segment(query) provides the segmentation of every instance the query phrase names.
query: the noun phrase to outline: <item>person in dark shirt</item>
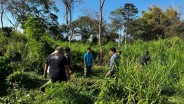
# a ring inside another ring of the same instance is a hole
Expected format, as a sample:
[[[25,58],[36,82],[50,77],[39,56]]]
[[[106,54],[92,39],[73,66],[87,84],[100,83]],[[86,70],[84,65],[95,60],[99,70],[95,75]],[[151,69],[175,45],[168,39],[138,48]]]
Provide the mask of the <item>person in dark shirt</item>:
[[[141,57],[141,63],[144,67],[145,63],[147,65],[150,60],[151,62],[151,59],[149,55],[149,51],[145,51],[147,52]]]
[[[40,88],[40,89],[43,93],[45,90],[46,85],[51,82],[52,83],[64,81],[68,80],[67,79],[65,70],[68,70],[68,66],[69,64],[66,58],[65,56],[64,58],[64,54],[63,49],[61,46],[56,46],[55,51],[47,57],[47,59],[45,65],[44,72],[44,76],[45,80],[47,77],[47,73],[48,67],[49,65],[49,75],[51,80]]]
[[[70,75],[72,72],[70,68],[71,68],[71,61],[70,48],[68,47],[65,48],[65,52],[64,56],[66,57],[69,67],[68,71],[67,69],[66,72],[67,80],[71,79],[70,78]]]

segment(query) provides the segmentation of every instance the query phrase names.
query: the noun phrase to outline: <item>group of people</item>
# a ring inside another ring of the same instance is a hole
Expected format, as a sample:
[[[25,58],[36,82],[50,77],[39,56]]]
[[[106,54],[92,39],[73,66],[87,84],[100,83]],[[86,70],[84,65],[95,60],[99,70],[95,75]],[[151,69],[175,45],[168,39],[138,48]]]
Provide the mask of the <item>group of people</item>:
[[[109,70],[106,75],[106,76],[111,77],[114,75],[115,71],[115,69],[118,69],[119,65],[119,63],[121,51],[118,53],[116,53],[116,48],[110,48],[110,57],[111,55],[109,65]],[[88,48],[86,53],[84,55],[84,75],[85,77],[89,77],[89,76],[91,72],[92,64],[93,60],[93,56],[91,52],[91,50],[92,49]]]
[[[45,80],[47,78],[47,74],[49,74],[50,80],[39,89],[43,92],[45,92],[45,88],[48,83],[52,83],[64,81],[68,81],[70,79],[71,69],[70,71],[71,61],[70,49],[71,48],[67,47],[64,49],[60,46],[59,45],[55,47],[55,51],[48,56],[46,60],[46,62],[44,68],[44,76]],[[106,75],[108,77],[113,77],[115,73],[115,71],[119,70],[119,63],[121,51],[118,53],[116,52],[116,48],[110,48],[110,55],[109,66],[109,70]],[[91,72],[91,69],[93,65],[93,56],[89,47],[84,55],[84,77],[89,77]],[[145,55],[142,56],[141,60],[141,64],[144,66],[150,59],[149,52],[147,51]]]

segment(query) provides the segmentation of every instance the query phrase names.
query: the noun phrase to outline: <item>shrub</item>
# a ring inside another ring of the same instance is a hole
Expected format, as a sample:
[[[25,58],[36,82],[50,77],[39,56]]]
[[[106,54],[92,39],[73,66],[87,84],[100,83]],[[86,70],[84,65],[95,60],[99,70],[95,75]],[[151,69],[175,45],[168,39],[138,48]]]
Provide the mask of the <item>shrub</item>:
[[[31,89],[37,87],[39,83],[39,79],[36,78],[29,75],[29,74],[22,72],[16,71],[18,72],[14,72],[7,77],[6,79],[6,83],[12,88],[22,88]]]
[[[87,104],[93,104],[92,101],[92,100],[88,94],[89,93],[84,93],[83,91],[79,91],[76,86],[75,88],[70,86],[69,83],[62,82],[64,83],[59,83],[51,84],[51,85],[47,87],[46,92],[46,94],[45,95],[37,96],[35,103],[38,104],[42,103],[47,104],[82,104],[80,103]],[[46,99],[48,100],[45,100]]]
[[[128,89],[126,89],[122,82],[117,82],[117,80],[113,80],[115,79],[111,80],[104,81],[106,82],[104,83],[103,84],[103,85],[96,102],[94,103],[97,104],[109,104],[114,103],[118,104],[129,103],[135,103],[135,101],[134,102],[131,100],[135,100],[135,99],[134,96],[133,96],[130,94],[134,92],[129,92]],[[132,96],[132,98],[129,99],[128,96]]]
[[[7,59],[2,57],[0,57],[0,86],[1,84],[0,92],[0,96],[5,95],[7,88],[7,86],[5,84],[5,80],[7,76],[13,72],[13,69],[9,63],[11,62]]]
[[[0,57],[0,74],[1,78],[0,76],[0,82],[3,82],[7,76],[13,72],[12,68],[9,63],[11,62],[9,60],[2,57]]]
[[[1,28],[0,31],[2,31],[4,36],[10,37],[12,30],[13,30],[12,27],[3,27],[5,28]]]

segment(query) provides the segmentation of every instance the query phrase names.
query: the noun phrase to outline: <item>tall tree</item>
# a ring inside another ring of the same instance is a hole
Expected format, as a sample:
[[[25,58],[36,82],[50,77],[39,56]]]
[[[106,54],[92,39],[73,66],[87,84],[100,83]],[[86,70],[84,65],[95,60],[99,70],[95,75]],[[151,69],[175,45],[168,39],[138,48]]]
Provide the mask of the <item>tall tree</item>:
[[[61,34],[66,42],[67,40],[68,42],[68,38],[66,38],[69,31],[69,27],[65,24],[61,24],[63,25],[60,25]]]
[[[99,29],[98,42],[100,50],[100,61],[102,61],[103,55],[103,50],[102,46],[101,37],[103,33],[102,31],[103,21],[103,8],[105,1],[106,0],[100,0],[99,6],[99,10],[100,14],[99,17]]]
[[[2,29],[4,25],[3,24],[3,20],[4,10],[4,6],[5,2],[6,1],[2,0],[0,2],[0,11],[1,9],[0,18],[1,23]]]
[[[135,21],[137,26],[134,27],[135,30],[137,27],[137,31],[138,32],[134,31],[136,33],[133,33],[135,37],[135,35],[136,35],[142,39],[145,40],[156,40],[158,37],[161,38],[165,37],[164,34],[163,26],[162,23],[164,18],[166,18],[166,16],[163,12],[161,8],[154,6],[152,7],[154,8],[149,8],[149,12],[144,11],[142,12],[143,16]]]
[[[132,22],[136,17],[137,13],[138,15],[138,10],[134,4],[130,3],[126,3],[125,5],[124,3],[124,6],[122,10],[123,11],[123,15],[125,22],[125,29],[126,27],[125,31],[126,29],[124,37],[125,45],[126,43],[126,38],[128,33],[129,35],[129,28]]]
[[[133,30],[132,28],[133,31],[130,31],[133,35],[135,39],[152,40],[163,39],[168,37],[177,36],[182,36],[180,35],[184,33],[183,23],[184,22],[179,19],[178,14],[176,11],[176,10],[171,7],[170,7],[164,11],[159,7],[158,7],[155,5],[152,6],[154,7],[150,7],[148,12],[144,11],[141,13],[144,15],[135,21],[133,27],[132,25]]]
[[[65,14],[66,24],[68,25],[70,34],[67,35],[67,38],[69,35],[69,47],[71,45],[71,41],[74,34],[74,28],[72,22],[73,21],[72,18],[72,12],[74,7],[74,3],[77,2],[81,2],[81,0],[61,0],[62,3],[65,7]]]
[[[51,14],[52,10],[55,10],[57,12],[58,10],[56,6],[55,5],[55,1],[53,0],[6,0],[7,6],[7,8],[6,8],[9,13],[18,23],[19,24],[25,23],[24,22],[29,15],[35,15],[37,17],[47,18],[50,17],[50,12]],[[9,18],[8,20],[12,23],[13,23]]]
[[[40,41],[42,36],[48,34],[46,33],[47,27],[43,19],[38,17],[33,16],[29,16],[26,20],[24,24],[25,29],[24,33],[25,31],[26,36],[30,39],[34,39],[38,41]]]
[[[113,30],[112,28],[111,35],[112,33],[117,35],[117,31],[119,31],[119,45],[120,47],[121,33],[122,29],[123,31],[122,27],[123,29],[124,20],[123,13],[124,15],[123,10],[123,9],[124,8],[120,7],[111,12],[110,17],[111,21],[112,19],[112,24]]]
[[[70,35],[69,40],[69,47],[71,44],[71,40],[73,35],[73,31],[72,18],[72,11],[74,4],[74,0],[62,0],[60,1],[64,4],[65,8],[65,15],[66,23],[69,28]],[[69,35],[68,33],[67,37],[68,39],[68,35]]]
[[[113,24],[108,23],[104,23],[103,28],[103,33],[102,37],[103,41],[102,42],[106,44],[107,43],[111,41],[116,42],[114,41],[118,38],[120,37],[117,37],[121,35],[118,33],[118,31],[117,27],[113,26],[111,25]]]
[[[84,43],[85,42],[91,37],[89,36],[96,36],[97,33],[98,35],[98,20],[96,20],[90,17],[86,16],[82,16],[80,17],[73,22],[75,28],[74,30],[76,33],[81,35],[81,39]]]
[[[183,23],[180,19],[179,14],[174,8],[170,7],[169,8],[168,7],[164,13],[165,14],[167,18],[165,18],[162,20],[162,24],[163,24],[165,29],[164,30],[166,37],[175,36],[179,35],[184,32],[180,31],[180,30],[184,30],[180,28],[183,26]]]
[[[121,28],[124,23],[124,19],[123,14],[124,14],[123,9],[124,8],[120,7],[111,12],[110,17],[110,18],[112,21],[112,26],[114,27],[114,31],[116,31]]]

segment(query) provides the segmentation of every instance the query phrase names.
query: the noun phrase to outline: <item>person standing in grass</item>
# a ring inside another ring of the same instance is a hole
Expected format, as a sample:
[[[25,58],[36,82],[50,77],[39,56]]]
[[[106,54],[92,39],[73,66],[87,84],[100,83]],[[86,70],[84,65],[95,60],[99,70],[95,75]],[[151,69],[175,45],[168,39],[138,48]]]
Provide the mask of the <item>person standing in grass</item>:
[[[108,77],[113,77],[116,69],[118,69],[119,65],[119,61],[120,57],[118,53],[116,53],[116,48],[110,48],[110,54],[111,58],[110,56],[109,70],[106,75]]]
[[[68,47],[65,48],[65,52],[64,56],[66,57],[69,67],[68,71],[67,69],[66,72],[67,80],[71,79],[70,78],[70,75],[72,72],[70,68],[71,66],[71,59],[70,48]]]
[[[85,77],[89,77],[89,76],[91,72],[92,64],[93,56],[91,52],[91,50],[92,49],[88,48],[86,53],[84,55],[84,75]]]
[[[143,67],[146,63],[146,66],[150,60],[151,62],[151,59],[149,55],[149,51],[145,51],[147,52],[141,57],[141,64]]]
[[[49,70],[50,81],[49,81],[39,89],[43,92],[45,92],[45,88],[47,84],[52,83],[58,82],[65,81],[67,80],[66,75],[65,69],[66,70],[68,70],[69,66],[68,68],[69,65],[67,60],[64,56],[64,52],[62,47],[60,46],[56,46],[55,51],[47,57],[47,58],[44,69],[44,76],[45,80],[47,78],[47,74],[48,66],[50,67]]]

